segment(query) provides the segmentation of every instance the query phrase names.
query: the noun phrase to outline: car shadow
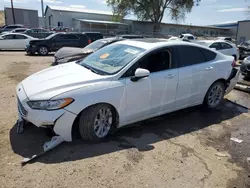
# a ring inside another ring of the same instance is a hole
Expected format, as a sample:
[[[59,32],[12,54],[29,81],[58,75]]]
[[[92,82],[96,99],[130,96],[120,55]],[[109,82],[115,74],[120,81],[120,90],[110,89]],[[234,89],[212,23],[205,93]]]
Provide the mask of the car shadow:
[[[43,55],[35,54],[31,55],[25,54],[26,56],[35,57],[50,57],[55,55],[55,53],[53,52],[51,53],[50,53],[44,56]]]
[[[44,163],[60,163],[70,161],[74,161],[93,157],[111,153],[130,148],[136,148],[140,151],[144,151],[153,150],[154,148],[153,144],[165,140],[199,130],[214,124],[217,124],[225,120],[227,120],[237,116],[247,111],[248,110],[224,100],[220,108],[215,110],[209,111],[202,110],[202,107],[194,107],[182,110],[138,123],[132,125],[121,129],[104,141],[99,143],[91,143],[83,141],[79,139],[69,143],[66,142],[49,152],[45,155],[35,160]],[[20,135],[16,134],[16,124],[10,131],[10,141],[13,152],[25,158],[30,157],[42,151],[42,147],[45,142],[50,140],[50,137],[44,133],[44,129],[29,125],[25,127],[25,132]]]

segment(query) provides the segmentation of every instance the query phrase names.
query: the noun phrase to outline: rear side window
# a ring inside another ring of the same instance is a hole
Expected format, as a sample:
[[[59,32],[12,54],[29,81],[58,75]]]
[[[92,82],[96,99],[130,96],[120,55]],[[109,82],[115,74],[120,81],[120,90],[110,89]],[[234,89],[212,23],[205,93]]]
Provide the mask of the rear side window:
[[[212,44],[208,47],[211,48],[215,48],[217,50],[221,50],[222,48],[221,43],[217,42]]]
[[[194,40],[194,37],[190,36],[188,36],[187,39],[192,40]]]
[[[56,40],[78,40],[79,39],[76,35],[62,34],[61,35],[57,35],[56,38]]]
[[[15,35],[15,39],[27,39],[27,37],[22,35]]]
[[[209,50],[204,49],[200,49],[205,57],[206,61],[211,61],[215,59],[217,54]]]
[[[222,49],[228,49],[232,48],[232,46],[226,43],[221,43],[222,47]]]
[[[206,60],[205,57],[201,51],[200,48],[191,46],[180,46],[179,48],[178,46],[179,54],[179,59],[180,63],[179,67],[183,67],[193,65],[202,63],[207,61]]]

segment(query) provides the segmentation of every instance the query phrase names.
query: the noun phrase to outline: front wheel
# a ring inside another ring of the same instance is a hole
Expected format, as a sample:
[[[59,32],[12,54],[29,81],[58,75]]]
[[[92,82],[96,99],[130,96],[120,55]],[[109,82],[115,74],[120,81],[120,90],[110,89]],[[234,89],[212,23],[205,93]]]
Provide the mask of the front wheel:
[[[225,86],[223,82],[219,81],[217,82],[216,82],[210,86],[209,90],[208,90],[203,103],[207,108],[213,109],[219,106],[224,96],[225,92]]]
[[[39,55],[46,56],[44,55],[48,55],[49,51],[47,47],[46,46],[43,46],[39,47],[38,51]]]
[[[92,106],[83,111],[80,117],[79,126],[79,131],[81,136],[83,140],[96,141],[97,141],[101,140],[109,135],[114,125],[115,121],[115,115],[114,111],[111,106],[110,106],[106,104],[98,104],[93,106]]]

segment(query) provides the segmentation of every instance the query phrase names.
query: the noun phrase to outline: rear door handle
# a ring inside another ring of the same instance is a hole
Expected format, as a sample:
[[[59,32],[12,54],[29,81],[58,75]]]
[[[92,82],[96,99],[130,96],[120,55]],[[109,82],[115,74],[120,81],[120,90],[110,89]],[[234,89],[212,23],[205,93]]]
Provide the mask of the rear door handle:
[[[176,75],[173,74],[169,74],[164,78],[172,78]]]
[[[206,70],[212,70],[214,68],[212,67],[207,67]]]

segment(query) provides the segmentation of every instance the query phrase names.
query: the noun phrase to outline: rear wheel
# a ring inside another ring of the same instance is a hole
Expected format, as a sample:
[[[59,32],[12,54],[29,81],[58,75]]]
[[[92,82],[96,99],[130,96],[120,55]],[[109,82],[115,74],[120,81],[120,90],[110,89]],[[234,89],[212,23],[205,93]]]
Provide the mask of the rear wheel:
[[[223,82],[219,81],[211,85],[211,86],[207,92],[207,93],[204,100],[203,104],[208,108],[212,109],[218,107],[220,104],[224,96],[225,92],[225,86]]]
[[[39,55],[46,56],[44,55],[48,55],[49,51],[47,47],[46,46],[43,46],[39,47],[38,51]]]
[[[110,105],[104,104],[98,104],[93,106],[92,106],[83,111],[80,117],[79,126],[79,131],[81,136],[83,140],[96,141],[98,141],[108,136],[110,133],[115,121],[115,115],[114,111]]]

